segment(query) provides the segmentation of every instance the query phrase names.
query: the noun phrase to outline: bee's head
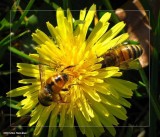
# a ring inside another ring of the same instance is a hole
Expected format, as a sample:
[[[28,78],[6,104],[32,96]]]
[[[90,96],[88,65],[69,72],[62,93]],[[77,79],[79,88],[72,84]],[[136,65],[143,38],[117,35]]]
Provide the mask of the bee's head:
[[[66,82],[68,81],[68,75],[64,73],[62,73],[63,80]]]

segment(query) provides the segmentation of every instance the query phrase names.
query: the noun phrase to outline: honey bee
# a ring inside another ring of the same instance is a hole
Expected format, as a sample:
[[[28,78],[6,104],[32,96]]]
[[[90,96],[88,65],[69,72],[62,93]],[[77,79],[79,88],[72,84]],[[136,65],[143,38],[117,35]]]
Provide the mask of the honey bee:
[[[101,56],[105,59],[101,62],[102,64],[102,68],[113,66],[116,66],[121,68],[122,69],[137,69],[139,64],[136,65],[135,59],[136,60],[142,55],[143,51],[142,47],[139,45],[126,44],[122,44],[120,45],[115,47],[109,50],[103,55]]]
[[[65,91],[69,90],[67,88],[63,88],[67,82],[69,78],[68,75],[62,72],[61,72],[58,74],[54,75],[50,77],[45,81],[44,79],[44,75],[43,66],[41,65],[39,65],[40,77],[41,85],[41,89],[39,90],[38,99],[40,104],[44,106],[49,106],[53,103],[51,102],[63,102],[63,100],[61,96],[60,91]],[[68,68],[72,67],[70,66],[68,67],[66,68]]]

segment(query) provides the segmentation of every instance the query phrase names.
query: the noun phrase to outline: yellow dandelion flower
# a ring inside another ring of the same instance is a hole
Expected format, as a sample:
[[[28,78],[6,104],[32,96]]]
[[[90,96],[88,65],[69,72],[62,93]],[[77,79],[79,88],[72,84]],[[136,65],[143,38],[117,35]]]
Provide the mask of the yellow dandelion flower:
[[[57,127],[63,132],[63,135],[72,137],[76,136],[76,131],[75,126],[79,127],[80,131],[88,137],[99,136],[104,132],[104,127],[106,127],[112,135],[116,134],[114,126],[119,124],[116,118],[124,120],[127,119],[125,107],[130,107],[130,103],[124,98],[131,98],[132,94],[132,90],[136,89],[136,84],[128,81],[122,80],[119,78],[122,74],[119,69],[119,67],[110,67],[102,68],[101,60],[103,60],[102,56],[106,51],[124,41],[128,38],[128,34],[126,33],[114,38],[122,30],[125,25],[123,22],[117,24],[109,30],[107,31],[109,25],[108,21],[111,15],[108,12],[104,14],[88,36],[86,36],[90,25],[93,19],[97,7],[93,4],[87,13],[86,9],[80,11],[79,19],[83,23],[78,23],[75,28],[73,25],[74,21],[71,12],[67,9],[67,17],[64,16],[64,12],[60,7],[56,12],[57,22],[57,26],[55,27],[48,22],[46,23],[51,36],[49,36],[37,29],[35,33],[32,34],[33,39],[38,45],[36,49],[38,54],[31,54],[31,56],[39,61],[39,65],[24,63],[17,64],[18,72],[26,76],[32,77],[32,78],[20,80],[19,82],[27,85],[12,90],[7,93],[8,97],[22,96],[27,97],[18,104],[18,105],[23,107],[17,112],[17,116],[20,117],[30,112],[31,118],[29,126],[35,125],[34,136],[39,135],[47,120],[49,120],[48,136],[54,135]]]

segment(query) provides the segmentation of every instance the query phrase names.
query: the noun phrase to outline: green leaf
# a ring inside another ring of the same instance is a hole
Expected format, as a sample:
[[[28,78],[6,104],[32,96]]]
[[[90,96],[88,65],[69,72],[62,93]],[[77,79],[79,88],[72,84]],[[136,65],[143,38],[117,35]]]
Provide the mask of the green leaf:
[[[38,21],[37,16],[33,15],[29,16],[31,17],[28,17],[28,23],[33,25],[37,24]]]
[[[21,108],[17,106],[18,102],[18,101],[13,100],[5,97],[0,96],[0,107],[5,106],[7,106],[14,109],[18,110]]]
[[[129,40],[126,41],[122,44],[128,44],[137,45],[141,44],[137,41]]]
[[[0,64],[0,68],[3,67],[3,64]]]
[[[0,25],[1,26],[0,30],[5,29],[3,28],[8,28],[9,29],[12,25],[12,21],[14,20],[17,10],[17,8],[19,4],[20,0],[18,0],[14,2],[10,10],[11,11],[7,13],[5,17],[1,20]]]
[[[0,60],[1,60],[3,56],[5,53],[5,52],[7,49],[8,47],[10,50],[10,46],[9,48],[11,42],[14,41],[25,34],[31,31],[27,30],[25,31],[20,34],[16,36],[14,36],[14,33],[11,33],[5,37],[5,38],[0,41]]]
[[[35,63],[38,63],[38,61],[32,58],[28,55],[20,51],[13,47],[9,46],[8,49],[13,53],[17,54],[19,56],[31,61]]]
[[[52,2],[49,0],[44,0],[44,2],[45,2],[51,6],[52,6],[53,9],[57,10],[60,6],[55,3],[56,2]]]
[[[23,21],[25,17],[28,13],[30,10],[30,9],[32,6],[35,0],[30,0],[23,13],[20,17],[18,21],[19,22],[14,23],[12,27],[12,31],[16,31],[21,25],[21,24]]]

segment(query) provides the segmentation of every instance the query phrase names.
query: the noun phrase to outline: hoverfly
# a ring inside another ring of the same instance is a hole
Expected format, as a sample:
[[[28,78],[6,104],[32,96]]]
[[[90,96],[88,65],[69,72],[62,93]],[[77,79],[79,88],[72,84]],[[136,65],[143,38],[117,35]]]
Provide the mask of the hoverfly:
[[[44,76],[45,78],[44,66],[41,64],[39,64],[39,69],[41,85],[41,89],[39,90],[38,97],[39,103],[44,106],[49,106],[53,103],[51,102],[62,102],[63,104],[64,100],[63,102],[63,97],[61,96],[60,91],[68,91],[68,89],[63,87],[66,86],[64,85],[68,82],[69,78],[68,74],[64,73],[63,70],[59,73],[55,74],[51,76],[46,80],[45,80]],[[67,69],[72,67],[74,66],[69,66],[64,69]]]
[[[102,68],[113,66],[116,66],[121,68],[122,69],[137,69],[139,68],[139,64],[135,61],[142,55],[143,51],[142,47],[139,45],[125,44],[121,44],[117,46],[110,49],[103,55],[101,56],[105,59],[101,62],[102,64]]]

